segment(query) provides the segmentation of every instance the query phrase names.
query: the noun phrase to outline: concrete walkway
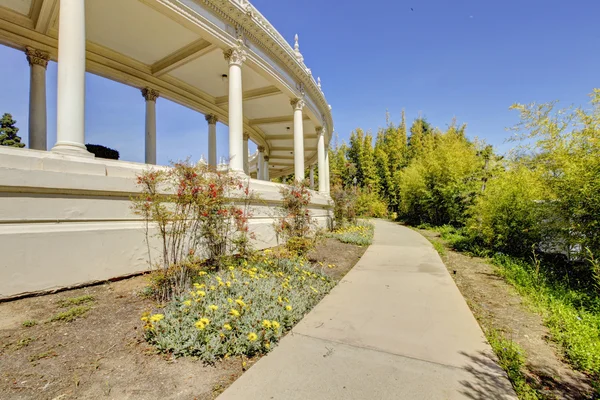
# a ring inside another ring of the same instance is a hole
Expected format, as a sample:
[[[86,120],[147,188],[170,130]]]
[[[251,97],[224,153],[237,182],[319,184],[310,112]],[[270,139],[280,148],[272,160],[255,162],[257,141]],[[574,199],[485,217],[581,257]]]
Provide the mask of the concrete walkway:
[[[273,399],[280,400],[311,399],[517,399],[505,374],[492,359],[492,352],[480,328],[438,255],[427,240],[414,231],[390,222],[376,221],[375,240],[360,261],[332,291],[284,338],[273,352],[258,362],[221,395],[219,399]]]

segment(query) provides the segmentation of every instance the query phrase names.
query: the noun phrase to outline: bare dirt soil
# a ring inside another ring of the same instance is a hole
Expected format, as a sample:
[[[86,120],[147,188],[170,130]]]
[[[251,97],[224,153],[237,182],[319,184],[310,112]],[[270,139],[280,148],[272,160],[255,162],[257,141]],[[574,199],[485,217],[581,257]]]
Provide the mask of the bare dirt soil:
[[[146,277],[140,276],[125,280],[40,296],[0,303],[0,399],[46,399],[50,400],[89,399],[213,399],[243,373],[242,359],[227,359],[210,366],[190,358],[174,358],[169,355],[158,354],[144,342],[140,317],[143,312],[156,306],[153,301],[138,295],[146,283]],[[342,243],[334,239],[323,239],[311,256],[312,260],[325,264],[324,272],[338,281],[354,266],[367,248]],[[77,307],[84,313],[70,322],[62,320],[50,322],[53,316]],[[64,305],[59,302],[90,295],[94,298],[78,305]],[[245,360],[247,369],[258,359]],[[27,327],[22,325],[27,321],[35,325]],[[330,264],[334,264],[335,268],[326,268]]]
[[[530,310],[512,286],[495,273],[495,267],[481,258],[472,257],[447,249],[442,259],[475,316],[483,327],[494,328],[504,332],[507,337],[518,344],[526,352],[527,366],[527,378],[542,388],[542,393],[550,399],[559,399],[576,400],[593,398],[588,376],[574,370],[562,358],[559,350],[549,339],[549,331],[544,325],[540,315]],[[445,244],[436,232],[419,229],[420,233],[429,239]]]

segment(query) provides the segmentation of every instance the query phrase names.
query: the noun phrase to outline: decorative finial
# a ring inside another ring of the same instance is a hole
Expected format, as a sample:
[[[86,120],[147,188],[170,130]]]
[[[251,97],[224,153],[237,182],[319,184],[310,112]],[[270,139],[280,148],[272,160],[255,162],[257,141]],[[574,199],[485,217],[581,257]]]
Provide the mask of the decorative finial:
[[[322,88],[320,76],[319,78],[318,76],[317,81],[317,85],[320,90]]]
[[[295,41],[294,50],[296,57],[299,62],[303,62],[304,60],[302,55],[300,51],[299,41],[299,37],[297,33],[294,38]]]

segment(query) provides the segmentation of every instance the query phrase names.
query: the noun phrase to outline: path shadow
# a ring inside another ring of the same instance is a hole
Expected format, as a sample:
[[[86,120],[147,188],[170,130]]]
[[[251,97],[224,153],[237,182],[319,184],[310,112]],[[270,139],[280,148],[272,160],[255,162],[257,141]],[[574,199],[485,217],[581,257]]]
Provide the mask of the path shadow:
[[[459,381],[463,388],[460,392],[468,398],[475,400],[504,399],[518,399],[506,374],[496,362],[495,357],[485,352],[481,351],[475,354],[469,354],[465,352],[460,353],[470,360],[463,369],[472,375],[471,379]],[[587,382],[582,382],[580,377],[574,375],[570,376],[560,376],[560,373],[549,367],[537,368],[529,366],[532,374],[526,374],[526,379],[533,387],[537,388],[543,393],[547,394],[549,398],[558,398],[566,400],[593,400],[598,398],[593,395]]]
[[[469,354],[465,352],[460,353],[469,359],[468,364],[463,369],[472,375],[471,379],[459,381],[463,388],[460,392],[468,398],[475,400],[506,399],[517,399],[516,395],[506,375],[489,353],[481,351],[475,354]]]

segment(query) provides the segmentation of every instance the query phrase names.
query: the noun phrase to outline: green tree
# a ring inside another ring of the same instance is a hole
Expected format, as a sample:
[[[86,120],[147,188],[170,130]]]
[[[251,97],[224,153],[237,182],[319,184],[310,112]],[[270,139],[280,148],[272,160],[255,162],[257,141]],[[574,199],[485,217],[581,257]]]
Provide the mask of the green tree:
[[[0,145],[5,146],[21,148],[25,147],[25,143],[21,143],[21,138],[17,134],[19,130],[15,125],[16,121],[12,119],[12,115],[8,113],[5,113],[0,121]]]

